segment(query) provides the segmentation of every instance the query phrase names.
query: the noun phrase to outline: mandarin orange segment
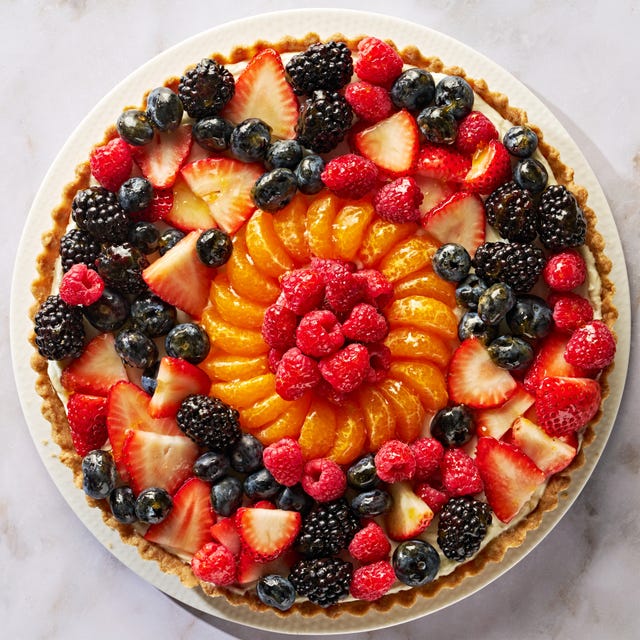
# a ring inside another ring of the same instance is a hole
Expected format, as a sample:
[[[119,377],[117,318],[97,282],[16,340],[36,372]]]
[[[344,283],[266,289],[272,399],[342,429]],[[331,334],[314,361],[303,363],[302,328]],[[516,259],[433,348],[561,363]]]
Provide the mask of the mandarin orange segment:
[[[399,298],[414,295],[420,295],[434,298],[453,308],[456,307],[455,291],[456,287],[453,283],[445,281],[429,268],[412,274],[398,282],[395,283],[394,292],[394,297]]]
[[[445,377],[441,370],[431,363],[420,361],[395,361],[390,365],[389,374],[391,378],[399,380],[413,389],[427,411],[437,411],[446,406],[448,399],[447,387]]]
[[[239,327],[251,329],[261,329],[265,307],[262,305],[240,296],[231,288],[227,276],[223,273],[219,273],[213,281],[210,293],[210,298],[215,306],[218,313],[223,320]]]
[[[336,422],[335,407],[325,399],[315,396],[312,401],[309,409],[301,428],[298,440],[305,460],[323,457],[329,452],[334,442],[336,430]]]
[[[244,356],[256,356],[267,353],[269,347],[264,341],[260,331],[241,328],[227,323],[220,317],[215,309],[210,304],[203,313],[202,323],[212,343],[219,349],[229,354],[234,354]]]
[[[431,361],[442,368],[446,368],[451,357],[451,349],[443,340],[434,333],[428,330],[420,330],[413,327],[398,327],[389,331],[384,343],[390,350],[394,359],[423,359]]]
[[[250,378],[269,372],[269,368],[268,359],[266,355],[252,357],[233,355],[212,351],[207,358],[199,365],[208,375],[212,381],[227,381]]]
[[[333,224],[339,209],[339,200],[333,194],[329,194],[314,201],[309,207],[307,211],[306,224],[307,238],[311,252],[315,255],[322,258],[336,258],[337,257],[333,241]]]
[[[372,452],[376,451],[386,442],[394,438],[396,425],[396,420],[394,412],[389,402],[382,393],[374,387],[370,386],[364,386],[358,391],[357,398],[364,417],[368,440],[368,450]]]
[[[426,414],[425,410],[418,396],[408,387],[398,380],[388,378],[379,383],[378,387],[391,404],[396,418],[396,424],[395,437],[405,442],[411,442],[422,434]]]
[[[359,253],[359,257],[366,268],[371,268],[375,266],[384,255],[395,245],[416,231],[416,225],[412,223],[397,224],[380,219],[376,219],[365,231]]]
[[[308,263],[311,257],[308,243],[306,239],[306,219],[307,203],[305,197],[299,194],[292,201],[292,202],[273,216],[273,227],[291,257],[300,265]]]
[[[363,203],[344,206],[339,212],[336,217],[333,224],[333,234],[334,246],[339,257],[350,261],[355,259],[356,255],[361,244],[364,233],[374,214],[373,206],[369,203]]]
[[[289,408],[278,418],[264,428],[258,431],[255,436],[266,446],[287,437],[297,439],[308,411],[311,399],[311,394],[307,393],[301,398],[293,402]]]
[[[277,278],[285,272],[294,268],[294,263],[274,228],[273,215],[262,210],[257,209],[248,221],[246,225],[245,239],[248,252],[254,264],[259,266],[260,270],[272,277]]]
[[[275,420],[289,408],[293,401],[284,400],[276,391],[269,396],[249,407],[239,409],[241,427],[246,430],[250,431],[254,431],[263,427],[269,423]]]
[[[410,237],[393,247],[380,263],[379,269],[390,281],[395,283],[411,274],[431,265],[432,258],[438,248],[438,244],[426,235]]]
[[[367,437],[367,433],[363,414],[356,402],[352,400],[346,400],[337,409],[336,434],[333,446],[326,456],[339,464],[349,464],[359,456],[363,451],[365,447]]]
[[[266,397],[275,391],[275,377],[273,373],[268,373],[243,380],[236,380],[225,382],[216,382],[211,385],[210,391],[210,395],[218,398],[227,404],[235,408],[247,407]]]
[[[388,321],[392,328],[399,326],[413,326],[419,329],[431,331],[437,335],[446,339],[453,339],[457,334],[458,319],[452,309],[440,301],[429,297],[416,295],[402,298],[394,301],[386,308],[385,313]]]

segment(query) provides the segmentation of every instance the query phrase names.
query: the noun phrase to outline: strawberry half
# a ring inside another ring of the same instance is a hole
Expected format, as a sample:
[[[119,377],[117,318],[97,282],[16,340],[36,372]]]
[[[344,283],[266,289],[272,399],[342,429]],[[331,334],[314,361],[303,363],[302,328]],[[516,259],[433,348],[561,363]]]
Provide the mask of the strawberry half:
[[[243,507],[236,510],[235,523],[241,539],[243,547],[257,562],[268,562],[275,559],[281,555],[293,544],[301,526],[301,515],[297,512],[278,509],[270,509]]]
[[[518,384],[517,388],[508,400],[500,407],[489,409],[482,409],[475,412],[474,415],[477,433],[482,436],[488,436],[499,439],[509,430],[516,419],[525,414],[535,401],[535,397],[526,391],[522,385]]]
[[[507,401],[516,390],[518,384],[508,371],[497,366],[492,360],[484,344],[478,338],[468,338],[461,343],[454,353],[450,362],[448,377],[449,397],[455,403],[464,404],[473,408],[484,408],[497,407]]]
[[[178,176],[174,185],[173,192],[173,205],[171,209],[164,218],[167,223],[179,229],[187,232],[195,230],[200,230],[209,229],[217,226],[215,221],[206,202],[201,198],[195,195],[187,185],[182,176]]]
[[[73,393],[69,399],[67,406],[67,416],[72,439],[75,450],[82,457],[94,449],[99,449],[105,444],[108,435],[106,424],[107,398],[78,393]]]
[[[400,481],[389,485],[389,490],[392,496],[392,508],[387,512],[385,520],[388,534],[391,539],[398,541],[406,540],[416,537],[427,528],[433,518],[433,511],[421,498],[416,495],[407,481]]]
[[[511,179],[511,156],[506,148],[499,140],[491,140],[486,144],[477,148],[472,157],[471,167],[465,177],[462,185],[465,190],[485,195],[491,193],[498,187]]]
[[[416,173],[423,176],[445,182],[461,183],[465,177],[471,168],[471,158],[450,147],[426,142],[420,149],[416,164]]]
[[[230,550],[236,557],[240,551],[242,543],[238,532],[236,528],[234,518],[232,517],[224,517],[217,520],[211,528],[211,534],[214,540],[222,544]]]
[[[445,182],[432,178],[422,176],[416,172],[414,178],[423,195],[423,200],[419,207],[423,220],[436,207],[447,200],[452,195],[456,192],[456,188],[453,184]]]

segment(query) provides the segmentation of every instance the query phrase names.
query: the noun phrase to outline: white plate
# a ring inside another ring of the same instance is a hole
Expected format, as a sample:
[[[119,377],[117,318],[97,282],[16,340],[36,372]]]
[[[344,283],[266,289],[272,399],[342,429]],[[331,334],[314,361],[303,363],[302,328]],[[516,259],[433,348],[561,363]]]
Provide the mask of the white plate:
[[[51,167],[35,199],[26,223],[16,262],[11,301],[11,342],[14,370],[23,410],[36,447],[53,480],[73,510],[101,543],[119,559],[143,578],[179,601],[204,613],[257,628],[294,634],[331,634],[378,629],[414,619],[451,605],[485,586],[517,563],[543,539],[569,508],[587,481],[606,443],[619,407],[627,370],[630,339],[630,310],[628,282],[621,245],[613,217],[598,181],[578,148],[553,114],[521,83],[506,71],[474,50],[449,37],[422,26],[387,16],[344,10],[317,10],[313,9],[265,14],[226,24],[195,36],[159,55],[133,73],[108,94],[89,114],[70,137]],[[73,181],[75,167],[86,160],[92,146],[115,121],[124,105],[139,103],[144,90],[160,85],[170,75],[179,76],[186,67],[215,52],[229,53],[235,46],[261,40],[276,41],[286,36],[301,37],[313,31],[323,39],[340,32],[350,38],[365,34],[393,40],[399,48],[415,44],[424,55],[436,55],[448,65],[460,65],[472,78],[484,78],[492,90],[508,94],[511,104],[526,109],[530,120],[544,130],[545,140],[560,150],[564,162],[575,169],[575,181],[588,189],[590,206],[597,212],[599,230],[607,241],[606,251],[614,266],[610,277],[616,286],[615,303],[620,315],[616,328],[618,339],[618,355],[615,369],[609,379],[611,390],[595,440],[586,452],[586,463],[574,474],[569,488],[557,509],[545,515],[541,526],[530,534],[519,548],[510,550],[500,564],[488,566],[480,575],[466,580],[456,590],[445,590],[432,599],[419,599],[410,610],[398,607],[387,613],[372,612],[363,617],[344,615],[339,618],[289,616],[286,621],[271,613],[255,613],[244,607],[232,607],[220,598],[207,598],[197,589],[186,589],[175,576],[164,574],[155,562],[143,561],[135,548],[122,543],[118,534],[105,525],[98,510],[88,507],[83,492],[74,486],[70,471],[57,459],[58,447],[50,440],[50,426],[40,413],[41,400],[35,391],[35,374],[30,367],[28,341],[32,328],[29,318],[29,309],[33,302],[29,294],[31,283],[36,276],[36,257],[41,252],[40,235],[51,226],[50,211],[60,199],[64,186]]]

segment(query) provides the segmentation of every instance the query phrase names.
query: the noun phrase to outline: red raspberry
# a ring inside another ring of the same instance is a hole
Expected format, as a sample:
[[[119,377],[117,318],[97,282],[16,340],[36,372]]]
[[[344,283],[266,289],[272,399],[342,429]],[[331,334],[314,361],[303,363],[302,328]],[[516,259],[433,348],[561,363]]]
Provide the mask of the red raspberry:
[[[69,399],[67,407],[67,416],[74,447],[79,455],[83,457],[91,451],[102,447],[105,443],[108,436],[106,423],[107,403],[106,398],[83,394],[75,393]]]
[[[386,376],[391,364],[391,351],[387,346],[381,343],[367,345],[370,369],[367,375],[366,381],[372,384],[382,381]]]
[[[550,288],[559,291],[567,292],[579,286],[585,281],[586,275],[586,265],[581,255],[575,249],[568,249],[560,253],[554,255],[549,258],[542,272],[544,280]]]
[[[266,308],[263,318],[263,322],[261,331],[264,341],[272,348],[280,351],[284,351],[296,345],[296,338],[297,316],[291,309],[282,305],[274,304]]]
[[[348,393],[360,386],[367,376],[370,368],[369,361],[369,354],[365,346],[357,343],[352,343],[335,353],[320,360],[318,367],[323,378],[337,390],[343,393]]]
[[[571,333],[580,327],[593,319],[593,309],[589,301],[585,298],[574,293],[569,292],[567,293],[550,295],[548,301],[552,306],[555,326],[561,331],[567,333]]]
[[[319,502],[329,502],[337,499],[343,495],[346,489],[347,480],[345,474],[338,464],[331,460],[324,458],[308,461],[304,467],[301,483],[305,492],[315,500]]]
[[[430,507],[434,514],[439,513],[450,497],[447,493],[438,490],[426,483],[419,483],[415,488],[415,493]]]
[[[284,400],[295,400],[301,397],[308,390],[313,388],[319,383],[321,378],[317,362],[311,358],[302,353],[297,347],[293,347],[284,353],[276,369],[276,391]]]
[[[130,148],[125,141],[118,137],[111,140],[105,145],[93,149],[90,156],[90,166],[91,172],[95,179],[105,188],[111,191],[117,191],[122,184],[130,177],[133,161]]]
[[[389,440],[381,446],[375,456],[375,466],[378,477],[383,481],[388,483],[392,483],[413,478],[416,467],[416,460],[409,445],[399,440]]]
[[[283,275],[281,281],[281,289],[287,306],[298,315],[303,315],[321,304],[324,294],[324,284],[320,276],[315,270],[306,268],[291,271]]]
[[[205,582],[209,582],[218,586],[224,586],[234,583],[236,579],[236,560],[232,552],[223,545],[213,542],[206,544],[195,553],[191,561],[191,567],[193,572],[196,577]]]
[[[367,82],[361,81],[350,83],[345,90],[345,98],[352,108],[357,117],[362,120],[370,123],[374,123],[389,117],[393,112],[394,108],[388,92],[382,87],[373,85]]]
[[[499,135],[497,129],[493,124],[485,115],[478,111],[472,111],[459,122],[455,142],[455,146],[460,152],[472,155],[478,147],[483,145],[494,139],[498,139]]]
[[[424,196],[415,179],[411,177],[401,177],[385,185],[378,190],[374,198],[374,208],[379,217],[391,222],[400,223],[410,222],[419,220],[421,215],[419,208]]]
[[[319,274],[324,284],[326,284],[337,276],[341,276],[345,273],[352,273],[356,271],[356,266],[353,262],[337,259],[328,259],[316,257],[312,258],[310,268]]]
[[[386,306],[390,301],[393,295],[393,286],[389,280],[379,271],[375,269],[364,269],[354,273],[354,278],[361,283],[364,291],[365,301],[380,309]]]
[[[616,342],[614,336],[605,323],[599,320],[594,320],[577,329],[570,338],[565,349],[564,358],[568,363],[583,369],[592,370],[601,369],[609,365],[613,361],[616,350]]]
[[[389,88],[395,79],[401,74],[403,66],[402,58],[390,45],[375,37],[365,37],[357,46],[359,55],[354,65],[354,71],[360,79],[371,83]]]
[[[415,480],[427,480],[439,470],[444,453],[444,447],[436,438],[420,438],[414,441],[410,446],[416,461]]]
[[[350,554],[357,560],[364,563],[369,563],[387,559],[391,549],[389,540],[381,527],[375,522],[372,521],[357,532],[354,536],[348,548]]]
[[[472,495],[478,493],[483,490],[483,483],[474,460],[461,449],[449,449],[445,451],[441,464],[442,483],[446,491],[452,496]]]
[[[321,175],[322,182],[338,196],[342,198],[360,199],[370,191],[376,183],[378,175],[378,168],[371,160],[355,154],[345,154],[328,161]]]
[[[350,585],[350,594],[355,598],[359,600],[370,601],[375,601],[387,593],[396,580],[396,576],[393,567],[389,561],[380,561],[374,563],[362,566],[356,569],[353,573]]]
[[[323,379],[322,379],[315,391],[315,392],[324,397],[336,406],[340,406],[345,400],[348,394],[337,390],[330,383]]]
[[[72,306],[88,306],[95,302],[101,297],[104,290],[104,282],[100,275],[94,270],[88,268],[86,264],[80,263],[72,266],[63,276],[60,286],[59,294],[63,301]]]
[[[133,221],[138,221],[157,222],[162,220],[172,211],[174,200],[173,189],[166,189],[162,190],[156,189],[150,205],[144,209],[129,214]]]
[[[278,483],[289,487],[298,483],[301,479],[304,466],[304,460],[301,448],[298,442],[291,438],[284,438],[266,447],[263,452],[263,461],[264,465]]]
[[[388,332],[388,324],[385,316],[378,312],[376,308],[371,305],[364,303],[360,303],[354,306],[349,316],[342,326],[342,332],[346,338],[356,341],[367,343],[379,342],[385,338]]]
[[[362,282],[357,279],[354,274],[346,270],[335,269],[332,278],[327,281],[325,292],[325,300],[329,307],[338,314],[344,314],[349,313],[358,302],[362,300],[364,293]]]
[[[268,353],[268,362],[269,370],[273,373],[275,373],[278,365],[281,360],[283,355],[284,355],[284,351],[282,350],[271,348]]]
[[[345,339],[336,316],[330,310],[315,310],[307,313],[300,321],[296,333],[296,344],[301,351],[307,355],[318,358],[330,355],[342,347]]]

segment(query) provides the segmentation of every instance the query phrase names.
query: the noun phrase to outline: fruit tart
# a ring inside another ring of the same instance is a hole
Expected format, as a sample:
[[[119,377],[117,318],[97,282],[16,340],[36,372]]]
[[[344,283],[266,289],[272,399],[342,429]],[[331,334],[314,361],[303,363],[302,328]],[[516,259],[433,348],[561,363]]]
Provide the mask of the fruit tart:
[[[257,610],[331,616],[408,606],[476,575],[539,526],[543,513],[554,508],[594,435],[616,349],[610,266],[586,194],[535,125],[483,82],[412,47],[399,52],[392,42],[366,36],[352,40],[339,35],[323,42],[313,35],[211,55],[141,96],[141,105],[126,109],[95,146],[55,211],[34,282],[33,339],[39,392],[64,462],[109,526],[188,586]]]

